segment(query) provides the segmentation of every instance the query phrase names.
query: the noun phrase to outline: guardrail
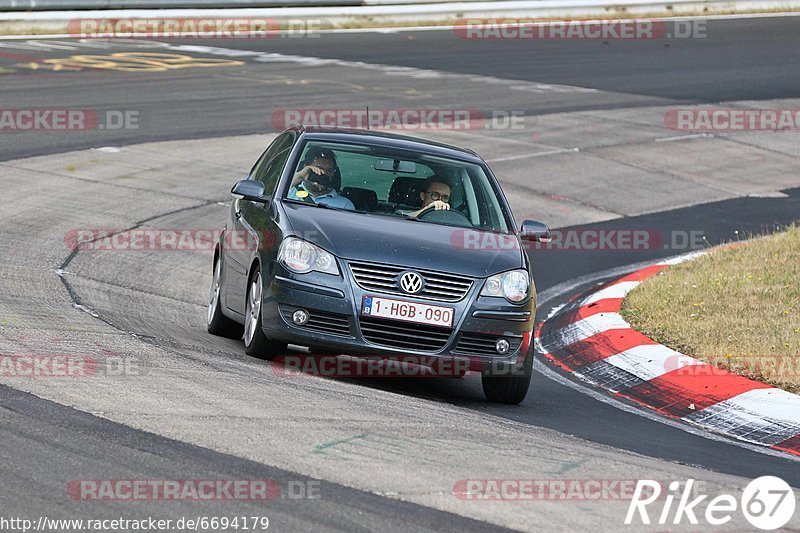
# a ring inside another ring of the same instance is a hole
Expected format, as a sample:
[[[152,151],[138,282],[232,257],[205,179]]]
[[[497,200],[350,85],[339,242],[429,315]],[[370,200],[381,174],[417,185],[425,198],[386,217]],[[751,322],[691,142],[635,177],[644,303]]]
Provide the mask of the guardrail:
[[[403,5],[408,4],[431,3],[431,0],[0,0],[0,11],[40,11],[138,9],[206,9],[292,7],[332,6],[389,5]],[[437,0],[436,3],[443,3],[480,0]]]
[[[333,26],[355,25],[363,27],[391,24],[407,25],[419,23],[435,23],[452,24],[467,18],[594,18],[605,19],[623,16],[654,16],[659,13],[672,16],[789,11],[800,12],[800,0],[492,0],[257,0],[140,0],[116,0],[112,9],[103,9],[111,0],[0,0],[0,35],[61,35],[69,33],[68,22],[83,18],[125,18],[129,19],[199,17],[262,17],[275,21],[295,20],[301,18],[321,18]],[[130,6],[144,4],[152,7],[135,9]],[[23,6],[35,6],[34,10],[25,10]],[[236,4],[249,6],[232,9]],[[198,7],[177,8],[183,6],[193,5]],[[83,9],[73,9],[78,3]]]
[[[482,4],[488,7],[495,3],[498,7],[497,11],[515,11],[517,7],[534,11],[557,10],[566,8],[578,11],[582,9],[595,10],[599,8],[607,12],[624,11],[629,7],[666,6],[667,11],[680,7],[690,7],[724,9],[727,5],[731,10],[744,9],[752,11],[766,10],[797,9],[798,0],[489,0],[285,0],[0,0],[0,12],[112,10],[146,9],[232,9],[342,7],[381,6],[401,6],[425,5],[430,8],[437,5],[460,4]],[[484,7],[483,11],[493,11]]]
[[[105,9],[176,9],[239,8],[317,6],[353,6],[362,5],[361,0],[0,0],[0,11],[51,11]]]

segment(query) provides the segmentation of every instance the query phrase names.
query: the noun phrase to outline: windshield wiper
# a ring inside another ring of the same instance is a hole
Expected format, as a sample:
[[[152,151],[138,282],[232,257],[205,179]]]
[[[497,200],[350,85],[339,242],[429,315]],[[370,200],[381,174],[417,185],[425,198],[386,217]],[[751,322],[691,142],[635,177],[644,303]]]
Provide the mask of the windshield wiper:
[[[283,201],[297,204],[314,206],[329,209],[343,211],[351,213],[372,214],[366,211],[355,209],[349,209],[340,207],[336,207],[326,204],[310,202],[288,198],[284,198]]]
[[[347,210],[340,208],[334,207],[326,204],[318,203],[312,202],[314,201],[309,202],[287,198],[285,198],[284,201],[297,204],[314,206],[323,208],[327,209],[340,210]]]

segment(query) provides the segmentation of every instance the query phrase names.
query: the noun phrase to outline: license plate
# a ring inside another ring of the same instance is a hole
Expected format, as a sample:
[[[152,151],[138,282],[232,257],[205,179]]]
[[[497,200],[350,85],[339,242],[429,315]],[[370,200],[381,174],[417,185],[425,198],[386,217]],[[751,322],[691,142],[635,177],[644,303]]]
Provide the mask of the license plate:
[[[405,301],[395,299],[371,296],[364,296],[362,302],[362,315],[374,317],[378,317],[446,327],[452,327],[454,314],[454,308]]]

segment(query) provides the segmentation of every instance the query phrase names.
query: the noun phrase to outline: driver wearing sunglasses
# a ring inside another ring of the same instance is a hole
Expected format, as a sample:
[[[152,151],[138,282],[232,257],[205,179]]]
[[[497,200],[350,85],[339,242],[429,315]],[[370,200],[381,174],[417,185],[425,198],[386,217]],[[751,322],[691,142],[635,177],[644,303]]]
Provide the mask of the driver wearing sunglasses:
[[[422,201],[422,208],[411,214],[412,217],[417,217],[423,212],[431,209],[436,210],[450,210],[449,204],[451,192],[451,187],[436,176],[432,176],[426,179],[426,186],[424,191],[420,192],[420,197]]]

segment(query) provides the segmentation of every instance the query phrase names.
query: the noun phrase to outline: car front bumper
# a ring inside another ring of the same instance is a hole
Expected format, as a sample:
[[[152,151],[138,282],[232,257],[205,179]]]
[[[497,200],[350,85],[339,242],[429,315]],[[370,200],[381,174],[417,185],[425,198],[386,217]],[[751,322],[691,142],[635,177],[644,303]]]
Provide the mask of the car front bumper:
[[[441,302],[364,290],[349,275],[345,266],[342,276],[314,273],[299,275],[290,272],[278,264],[274,264],[273,273],[264,291],[262,306],[262,325],[265,335],[272,339],[326,352],[363,356],[396,357],[406,360],[417,358],[422,362],[449,359],[465,361],[470,370],[485,371],[489,366],[520,365],[529,351],[535,314],[535,296],[521,305],[513,305],[501,298],[483,297],[478,295],[484,279],[476,279],[467,294],[459,302]],[[380,296],[454,308],[453,328],[442,328],[393,320],[377,319],[361,316],[361,302],[365,295]],[[302,326],[295,325],[290,317],[298,308],[309,312],[310,319]],[[500,337],[509,341],[510,349],[505,353],[496,353],[495,344]]]

